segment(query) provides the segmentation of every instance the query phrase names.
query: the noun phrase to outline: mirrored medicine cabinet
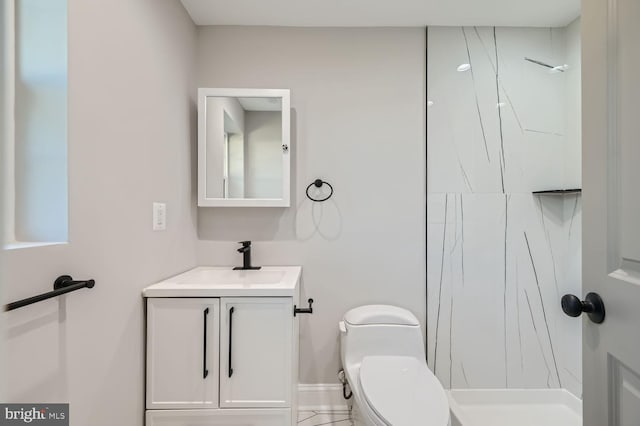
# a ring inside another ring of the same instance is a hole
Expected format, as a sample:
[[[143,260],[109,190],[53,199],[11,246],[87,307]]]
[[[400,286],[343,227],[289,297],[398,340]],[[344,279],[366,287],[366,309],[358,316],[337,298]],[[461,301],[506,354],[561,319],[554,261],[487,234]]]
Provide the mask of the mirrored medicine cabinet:
[[[290,207],[290,91],[285,89],[256,89],[200,88],[198,92],[198,207]]]

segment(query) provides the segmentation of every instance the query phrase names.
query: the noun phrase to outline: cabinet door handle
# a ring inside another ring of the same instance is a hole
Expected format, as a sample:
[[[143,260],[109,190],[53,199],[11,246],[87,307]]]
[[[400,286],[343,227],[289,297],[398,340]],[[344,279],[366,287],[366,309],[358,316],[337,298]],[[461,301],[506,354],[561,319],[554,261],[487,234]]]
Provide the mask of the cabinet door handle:
[[[207,378],[208,374],[207,363],[207,317],[209,313],[209,308],[207,307],[204,311],[204,324],[203,347],[203,379]]]
[[[233,319],[234,307],[231,307],[229,311],[229,344],[228,365],[228,375],[229,379],[231,377],[233,373],[232,362],[232,331]]]

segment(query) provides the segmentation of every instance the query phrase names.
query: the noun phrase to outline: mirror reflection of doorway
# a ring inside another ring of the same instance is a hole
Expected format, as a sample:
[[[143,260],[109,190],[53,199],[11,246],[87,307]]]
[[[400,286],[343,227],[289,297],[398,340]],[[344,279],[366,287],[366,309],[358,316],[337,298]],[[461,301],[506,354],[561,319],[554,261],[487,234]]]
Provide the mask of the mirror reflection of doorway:
[[[235,121],[225,109],[224,114],[223,162],[223,198],[245,198],[245,138],[242,126]]]
[[[223,151],[224,149],[223,180],[223,197],[228,199],[229,195],[229,160],[230,162],[229,155],[229,135],[225,130],[224,134]]]

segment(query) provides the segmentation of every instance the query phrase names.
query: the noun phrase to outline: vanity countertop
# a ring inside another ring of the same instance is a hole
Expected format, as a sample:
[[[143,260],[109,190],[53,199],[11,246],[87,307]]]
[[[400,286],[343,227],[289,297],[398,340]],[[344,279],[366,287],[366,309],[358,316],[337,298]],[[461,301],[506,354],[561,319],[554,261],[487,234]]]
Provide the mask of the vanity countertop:
[[[258,270],[233,270],[233,267],[211,266],[200,266],[147,287],[142,291],[143,297],[244,297],[293,297],[297,294],[299,280],[302,268],[298,266],[265,266]]]

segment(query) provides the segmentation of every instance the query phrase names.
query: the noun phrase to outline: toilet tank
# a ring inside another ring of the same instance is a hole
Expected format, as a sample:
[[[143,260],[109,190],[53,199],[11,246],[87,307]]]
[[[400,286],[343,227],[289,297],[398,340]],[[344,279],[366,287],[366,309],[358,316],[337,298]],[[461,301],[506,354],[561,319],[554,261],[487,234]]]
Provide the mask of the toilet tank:
[[[346,313],[339,324],[341,337],[341,358],[345,366],[360,362],[364,356],[410,356],[425,360],[425,347],[419,322],[413,314],[405,309],[388,305],[368,305],[352,309]]]

